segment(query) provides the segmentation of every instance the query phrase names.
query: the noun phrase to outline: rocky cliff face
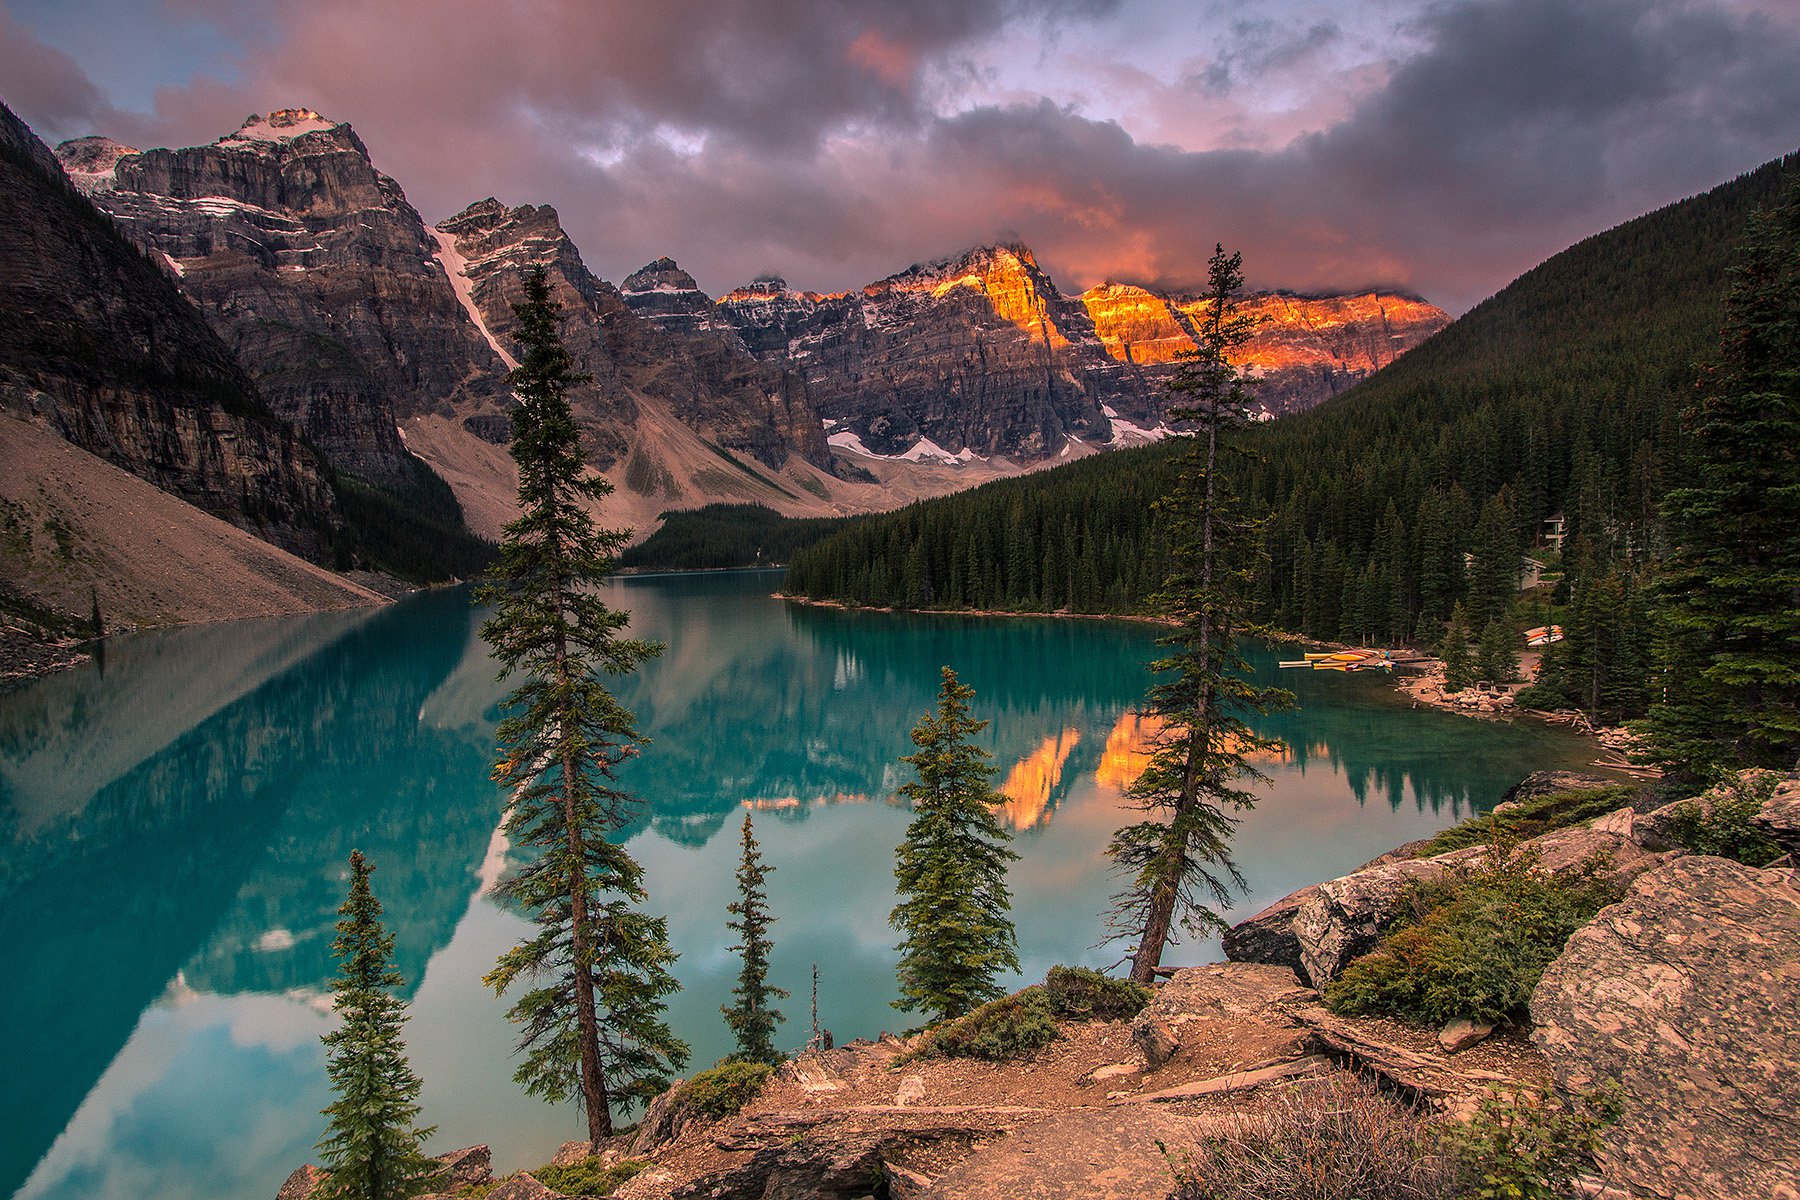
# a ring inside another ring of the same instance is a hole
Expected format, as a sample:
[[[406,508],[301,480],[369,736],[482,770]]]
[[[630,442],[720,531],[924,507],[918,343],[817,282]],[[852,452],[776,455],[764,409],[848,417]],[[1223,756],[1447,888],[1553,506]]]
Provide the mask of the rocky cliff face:
[[[777,279],[731,293],[718,306],[754,353],[769,359],[783,358],[804,372],[817,409],[831,423],[833,444],[885,456],[955,457],[960,455],[1046,457],[1060,453],[1071,438],[1104,444],[1113,434],[1104,408],[1116,403],[1134,411],[1144,408],[1141,382],[1105,355],[1084,309],[1059,293],[1025,246],[979,248],[949,261],[918,266],[849,294],[790,293]]]
[[[49,150],[11,112],[0,105],[0,313],[0,406],[47,422],[69,441],[202,509],[288,549],[313,557],[323,556],[341,522],[322,462],[271,414],[225,344],[161,269],[132,247],[74,188]],[[113,156],[113,147],[88,145],[79,160],[84,168]]]
[[[919,266],[850,294],[792,293],[781,279],[760,280],[725,296],[716,307],[754,355],[801,369],[838,446],[885,456],[952,457],[962,454],[1044,457],[1062,452],[1070,438],[1108,446],[1131,445],[1166,433],[1164,385],[1179,355],[1193,348],[1206,305],[1192,296],[1160,294],[1130,285],[1104,284],[1073,300],[1063,295],[1025,246],[982,247],[951,260]],[[1271,415],[1303,409],[1335,395],[1448,323],[1448,314],[1420,301],[1386,294],[1322,297],[1269,293],[1248,297],[1246,311],[1263,321],[1245,360],[1258,373],[1257,397]],[[690,278],[656,270],[664,261],[641,272],[645,311],[654,303],[665,320],[704,321]]]
[[[166,265],[253,376],[271,408],[322,449],[333,464],[374,483],[405,489],[416,471],[396,433],[396,417],[428,410],[490,420],[504,405],[504,363],[467,318],[436,257],[438,245],[395,181],[377,171],[353,129],[306,110],[278,110],[207,146],[135,152],[99,138],[67,143],[59,150],[79,185],[134,241]]]
[[[830,463],[820,421],[810,406],[803,380],[795,373],[752,357],[713,309],[712,303],[672,261],[664,259],[631,276],[625,294],[589,272],[549,206],[510,208],[488,198],[436,227],[445,268],[466,298],[471,316],[509,359],[516,325],[510,305],[523,297],[523,277],[534,266],[546,267],[554,295],[564,306],[562,334],[579,367],[593,378],[570,396],[597,466],[607,469],[629,458],[637,442],[633,429],[643,410],[639,398],[666,409],[706,440],[779,469],[795,453],[819,466]],[[659,465],[640,455],[634,478],[659,473]]]
[[[1448,314],[1424,301],[1390,292],[1312,297],[1274,291],[1247,296],[1242,311],[1259,323],[1242,359],[1257,374],[1256,397],[1272,416],[1303,410],[1337,395],[1449,324]],[[1159,383],[1172,373],[1174,359],[1193,349],[1211,306],[1204,298],[1182,293],[1162,295],[1137,286],[1108,283],[1089,290],[1080,297],[1110,358],[1143,368],[1147,377]]]

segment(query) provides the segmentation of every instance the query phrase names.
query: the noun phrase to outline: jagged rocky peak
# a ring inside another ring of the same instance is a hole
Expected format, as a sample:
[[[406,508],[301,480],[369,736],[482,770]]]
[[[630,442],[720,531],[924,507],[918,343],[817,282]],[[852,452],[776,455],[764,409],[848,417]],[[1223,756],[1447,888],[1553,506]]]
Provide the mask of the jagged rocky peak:
[[[111,187],[115,181],[116,166],[122,158],[140,153],[138,149],[104,136],[88,136],[63,142],[56,147],[55,153],[64,170],[82,191],[88,191]]]
[[[514,261],[548,265],[561,255],[579,258],[562,227],[556,209],[550,205],[510,207],[491,197],[472,204],[460,212],[437,223],[436,230],[454,239],[458,251],[466,258],[473,259],[502,250],[512,250]]]
[[[701,294],[697,282],[673,260],[665,256],[658,258],[627,277],[620,289],[627,295],[644,292],[683,293],[688,292]]]
[[[634,313],[661,330],[685,334],[720,334],[737,343],[738,336],[732,324],[698,286],[697,282],[673,260],[665,256],[657,259],[627,277],[619,289],[624,299]]]
[[[285,108],[272,111],[265,117],[252,113],[235,132],[219,139],[216,144],[230,146],[285,142],[309,134],[329,131],[340,127],[341,123],[334,122],[307,108]]]

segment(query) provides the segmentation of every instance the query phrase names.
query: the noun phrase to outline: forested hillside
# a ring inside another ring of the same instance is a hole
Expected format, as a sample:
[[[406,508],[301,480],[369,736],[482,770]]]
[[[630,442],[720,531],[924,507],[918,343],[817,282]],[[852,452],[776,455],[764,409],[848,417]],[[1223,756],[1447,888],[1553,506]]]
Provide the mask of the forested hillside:
[[[1269,559],[1259,577],[1261,615],[1278,627],[1326,639],[1436,642],[1459,604],[1473,631],[1506,615],[1526,553],[1566,570],[1584,629],[1572,630],[1564,666],[1586,672],[1590,699],[1607,688],[1603,676],[1647,652],[1639,592],[1662,543],[1657,509],[1665,488],[1685,475],[1680,411],[1693,395],[1698,366],[1717,345],[1728,266],[1753,210],[1773,204],[1800,169],[1800,155],[1789,155],[1714,189],[1587,239],[1524,275],[1423,345],[1333,403],[1241,434],[1236,486],[1270,517],[1263,536]],[[861,603],[1109,612],[1139,608],[1162,575],[1162,540],[1152,502],[1164,492],[1177,443],[1110,455],[922,504],[861,524],[795,556],[787,586],[796,593]],[[1567,515],[1562,555],[1544,541],[1547,518]]]
[[[664,513],[662,525],[645,541],[624,551],[618,560],[621,568],[647,571],[716,569],[783,565],[798,551],[819,541],[859,518],[843,517],[787,518],[764,506],[753,504],[712,504],[696,509]]]
[[[858,603],[915,607],[1123,613],[1139,609],[1167,571],[1151,506],[1168,488],[1178,445],[1162,443],[1140,449],[1093,456],[1050,472],[996,481],[965,492],[914,504],[888,514],[864,519],[792,557],[786,587],[793,594]]]

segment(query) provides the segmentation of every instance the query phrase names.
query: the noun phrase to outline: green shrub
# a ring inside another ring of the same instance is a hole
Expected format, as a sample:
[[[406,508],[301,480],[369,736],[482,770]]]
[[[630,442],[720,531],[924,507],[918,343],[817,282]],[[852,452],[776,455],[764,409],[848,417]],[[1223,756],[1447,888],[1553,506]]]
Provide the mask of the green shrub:
[[[1476,815],[1438,834],[1419,852],[1419,857],[1427,857],[1489,842],[1497,831],[1506,838],[1516,842],[1562,828],[1578,825],[1605,815],[1629,804],[1635,791],[1627,784],[1556,792],[1528,798],[1505,812]]]
[[[1603,874],[1604,860],[1594,860],[1572,878],[1550,879],[1535,872],[1535,856],[1497,840],[1483,857],[1410,889],[1406,915],[1375,951],[1353,962],[1325,991],[1326,1006],[1341,1014],[1383,1014],[1418,1023],[1437,1024],[1459,1017],[1497,1023],[1524,1016],[1536,984],[1573,932],[1619,896],[1617,887]]]
[[[1443,1146],[1456,1167],[1456,1198],[1470,1200],[1554,1200],[1571,1194],[1570,1185],[1576,1176],[1590,1167],[1600,1146],[1600,1132],[1617,1118],[1619,1110],[1616,1092],[1593,1092],[1570,1105],[1514,1087],[1509,1090],[1492,1089],[1466,1124],[1446,1126]]]
[[[929,1032],[924,1042],[910,1057],[962,1057],[998,1062],[1010,1060],[1034,1052],[1058,1038],[1055,1013],[1042,985],[1034,985],[1017,993],[985,1004],[959,1019],[939,1026]]]
[[[707,1070],[700,1072],[682,1084],[673,1102],[681,1111],[712,1119],[717,1119],[735,1114],[758,1095],[775,1069],[767,1063],[726,1060]]]
[[[1134,1016],[1148,1004],[1153,995],[1149,988],[1126,980],[1115,979],[1088,968],[1057,965],[1051,968],[1042,986],[1056,1019],[1074,1021],[1127,1019]]]
[[[1723,782],[1700,797],[1676,808],[1670,816],[1669,833],[1673,840],[1689,853],[1722,856],[1753,867],[1763,867],[1782,855],[1780,847],[1762,835],[1749,822],[1771,796],[1780,776],[1774,771],[1749,770]]]
[[[649,1166],[649,1161],[641,1159],[626,1159],[607,1166],[598,1156],[591,1156],[564,1166],[546,1166],[530,1172],[538,1181],[553,1191],[569,1197],[604,1197]]]

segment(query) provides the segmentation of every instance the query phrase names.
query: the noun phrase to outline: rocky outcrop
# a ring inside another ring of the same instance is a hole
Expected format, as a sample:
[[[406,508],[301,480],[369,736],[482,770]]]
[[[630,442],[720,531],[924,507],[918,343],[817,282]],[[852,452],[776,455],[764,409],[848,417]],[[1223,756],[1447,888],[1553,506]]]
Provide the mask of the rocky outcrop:
[[[876,456],[947,460],[963,456],[1042,458],[1061,453],[1070,438],[1105,445],[1115,433],[1103,409],[1111,403],[1141,415],[1149,413],[1149,394],[1132,370],[1106,357],[1084,308],[1062,295],[1023,245],[981,247],[953,259],[914,267],[849,294],[790,293],[775,279],[724,296],[717,308],[754,352],[769,361],[784,361],[803,372],[816,409],[830,423],[835,446]]]
[[[1605,777],[1587,773],[1563,770],[1546,770],[1532,773],[1503,793],[1500,805],[1526,801],[1563,792],[1595,790],[1615,786],[1620,781],[1615,777]]]
[[[84,139],[60,148],[78,183],[130,239],[165,266],[248,370],[271,408],[321,450],[336,467],[398,491],[412,487],[419,464],[406,453],[396,431],[396,418],[430,410],[465,415],[497,411],[505,399],[504,365],[467,318],[436,257],[436,243],[396,182],[377,171],[352,127],[301,109],[272,111],[209,145],[115,154],[116,144]]]
[[[1793,1069],[1795,1029],[1800,1029],[1800,878],[1791,870],[1755,870],[1721,858],[1688,855],[1638,877],[1623,901],[1606,909],[1575,935],[1541,981],[1531,1004],[1537,1039],[1563,1089],[1579,1094],[1612,1082],[1620,1088],[1623,1116],[1603,1133],[1607,1174],[1639,1195],[1662,1198],[1731,1196],[1800,1197],[1794,1167],[1800,1160],[1800,1078]]]
[[[164,273],[133,248],[74,188],[49,150],[9,111],[0,106],[0,312],[0,407],[46,422],[67,440],[195,506],[285,548],[317,559],[326,553],[342,523],[321,460],[272,415],[228,348]],[[81,161],[90,164],[106,156],[91,148]]]
[[[1376,948],[1385,932],[1403,912],[1405,900],[1415,885],[1442,877],[1451,870],[1478,862],[1489,850],[1478,846],[1423,859],[1382,862],[1344,877],[1297,891],[1229,931],[1224,938],[1225,954],[1234,961],[1276,964],[1294,969],[1300,978],[1318,987],[1336,978],[1351,961]],[[1652,852],[1633,839],[1633,813],[1625,808],[1616,821],[1604,817],[1590,826],[1556,830],[1522,843],[1519,850],[1535,857],[1535,870],[1553,878],[1574,877],[1599,858],[1611,878],[1621,885],[1665,861],[1668,855]]]
[[[636,294],[622,292],[591,274],[550,206],[508,208],[490,197],[437,225],[440,256],[476,324],[509,359],[516,346],[512,304],[523,298],[524,275],[534,267],[545,267],[554,298],[563,305],[560,332],[580,371],[591,377],[569,394],[593,463],[606,470],[623,461],[636,442],[633,427],[641,412],[640,398],[660,404],[710,443],[780,468],[793,453],[821,467],[830,464],[830,451],[799,375],[753,357],[722,322],[665,322],[636,309]],[[671,275],[693,282],[666,258],[630,278],[626,284]],[[712,301],[691,289],[709,312]],[[661,297],[678,293],[652,290],[646,294]],[[650,468],[641,463],[632,480]]]

